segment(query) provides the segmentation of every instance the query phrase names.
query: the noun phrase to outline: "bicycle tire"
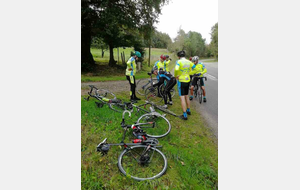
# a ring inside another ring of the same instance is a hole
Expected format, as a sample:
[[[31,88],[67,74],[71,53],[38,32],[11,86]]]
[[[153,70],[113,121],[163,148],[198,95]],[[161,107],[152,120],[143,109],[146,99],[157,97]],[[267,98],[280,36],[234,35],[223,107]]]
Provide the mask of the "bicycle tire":
[[[171,129],[171,125],[168,119],[161,115],[157,115],[152,113],[148,113],[141,116],[137,121],[137,123],[155,122],[155,127],[153,128],[146,128],[146,133],[148,137],[156,138],[160,138],[164,137],[170,133]],[[141,128],[143,128],[142,125]]]
[[[158,95],[158,87],[154,87],[156,88],[152,91],[148,90],[153,87],[149,86],[145,91],[145,96],[146,100],[154,103],[158,103],[162,101],[163,99],[162,95],[160,98]]]
[[[194,95],[196,99],[198,95],[197,93],[199,92],[197,92],[198,90],[198,85],[197,83],[194,87]]]
[[[152,153],[150,160],[151,161],[147,161],[147,167],[144,166],[146,165],[142,165],[138,162],[141,160],[137,160],[134,156],[134,154],[138,156],[140,156],[140,152],[144,151],[147,147],[147,145],[137,145],[126,149],[122,152],[118,158],[118,167],[122,174],[123,173],[125,176],[129,176],[134,179],[139,181],[150,180],[160,177],[166,172],[167,168],[167,161],[166,157],[161,151],[156,148],[152,147],[149,148],[148,152]],[[139,173],[139,176],[135,176],[136,174],[133,175],[133,173]],[[151,165],[155,171],[155,172],[151,171]],[[129,167],[134,167],[137,166],[136,170]],[[160,171],[161,166],[162,170]],[[131,156],[126,156],[129,155]]]
[[[120,113],[124,111],[126,108],[124,104],[116,103],[110,103],[109,106],[109,108],[115,111]]]
[[[151,86],[151,82],[150,82],[151,80],[147,78],[148,79],[141,79],[137,82],[136,87],[136,89],[137,93],[143,96],[145,95],[145,91],[147,87]],[[153,83],[153,84],[157,83],[157,79],[152,79]]]
[[[199,96],[198,98],[199,100],[200,105],[202,103],[202,99],[203,91],[201,87],[201,85],[199,89],[198,88]]]
[[[161,96],[163,96],[163,92],[165,87],[165,84],[161,84],[159,88],[160,88],[160,92]],[[172,99],[174,97],[176,93],[176,89],[174,88],[173,87],[170,91]]]

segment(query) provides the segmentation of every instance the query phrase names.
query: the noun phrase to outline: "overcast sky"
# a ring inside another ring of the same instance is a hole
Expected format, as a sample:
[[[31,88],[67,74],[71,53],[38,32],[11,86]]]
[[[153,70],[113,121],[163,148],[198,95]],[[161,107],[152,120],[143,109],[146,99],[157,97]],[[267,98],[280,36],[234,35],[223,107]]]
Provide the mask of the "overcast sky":
[[[162,9],[162,13],[159,17],[159,23],[154,24],[158,31],[166,33],[173,39],[176,37],[178,30],[180,26],[186,33],[189,31],[193,31],[201,33],[202,37],[206,39],[206,43],[210,43],[211,39],[210,38],[211,27],[218,22],[218,0],[171,0],[169,5],[165,5]]]

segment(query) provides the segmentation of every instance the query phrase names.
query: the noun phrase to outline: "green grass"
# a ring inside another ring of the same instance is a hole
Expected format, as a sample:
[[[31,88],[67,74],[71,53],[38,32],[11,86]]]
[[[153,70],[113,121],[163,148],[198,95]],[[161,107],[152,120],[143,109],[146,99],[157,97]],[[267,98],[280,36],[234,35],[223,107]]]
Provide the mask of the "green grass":
[[[117,166],[117,159],[123,148],[116,146],[112,146],[108,154],[103,157],[95,151],[97,146],[104,138],[108,138],[108,143],[119,143],[122,138],[123,129],[120,126],[122,114],[110,110],[106,104],[103,108],[97,108],[95,104],[95,99],[90,99],[90,101],[85,101],[82,96],[81,101],[81,173],[82,171],[81,179],[82,189],[165,189],[218,189],[218,154],[217,145],[211,131],[205,127],[205,125],[199,115],[192,106],[192,114],[187,121],[184,121],[172,116],[167,116],[172,125],[172,129],[169,135],[158,140],[163,147],[162,152],[166,155],[168,162],[168,168],[166,174],[155,180],[139,182],[125,177],[119,170]],[[176,95],[173,100],[174,105],[168,108],[178,114],[182,114],[179,97]],[[139,115],[133,114],[131,118],[126,117],[126,123],[129,124],[135,123]],[[116,95],[121,99],[128,100],[128,92],[124,92]],[[125,142],[130,142],[133,137],[132,132],[128,132],[126,136]]]
[[[121,58],[117,67],[113,68],[112,68],[108,66],[109,56],[109,52],[105,52],[104,56],[105,57],[101,58],[101,50],[99,49],[91,48],[91,51],[94,58],[96,62],[96,69],[91,73],[82,73],[81,78],[81,82],[88,82],[109,81],[126,80],[125,74],[126,66],[122,65],[121,62]],[[148,60],[149,56],[148,51],[150,49],[146,49],[146,55],[145,59],[143,63],[142,70],[136,73],[136,79],[147,78],[148,78],[147,72],[150,72],[154,64],[159,58],[161,54],[169,54],[172,59],[171,64],[170,62],[170,67],[175,65],[175,63],[176,57],[170,53],[165,49],[152,48],[151,51],[151,63],[149,68],[148,65]],[[129,59],[130,53],[134,49],[132,48],[125,48],[127,49],[120,48],[119,50],[125,53],[126,61]],[[117,50],[115,47],[114,52],[114,59],[117,60]]]
[[[216,59],[211,59],[213,60],[208,60],[202,62],[218,62],[218,60]],[[200,61],[201,61],[201,60],[200,59]]]

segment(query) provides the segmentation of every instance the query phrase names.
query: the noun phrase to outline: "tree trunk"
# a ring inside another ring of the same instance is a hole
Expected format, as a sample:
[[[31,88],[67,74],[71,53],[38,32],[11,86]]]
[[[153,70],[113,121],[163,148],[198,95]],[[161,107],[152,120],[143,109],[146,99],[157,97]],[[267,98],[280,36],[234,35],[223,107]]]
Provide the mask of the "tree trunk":
[[[113,45],[109,44],[110,57],[109,62],[109,66],[114,67],[116,66],[116,61],[114,60],[113,49]]]
[[[151,59],[150,60],[151,54],[151,43],[148,44],[150,44],[149,47],[149,58],[148,67],[150,67],[150,63]]]
[[[104,49],[102,49],[102,59],[104,57],[104,53],[105,53]]]
[[[90,19],[89,19],[84,16],[82,16],[81,23],[82,21],[81,38],[81,64],[82,70],[87,70],[92,68],[95,64],[95,62],[92,55],[90,51],[92,35],[91,28],[91,23]]]

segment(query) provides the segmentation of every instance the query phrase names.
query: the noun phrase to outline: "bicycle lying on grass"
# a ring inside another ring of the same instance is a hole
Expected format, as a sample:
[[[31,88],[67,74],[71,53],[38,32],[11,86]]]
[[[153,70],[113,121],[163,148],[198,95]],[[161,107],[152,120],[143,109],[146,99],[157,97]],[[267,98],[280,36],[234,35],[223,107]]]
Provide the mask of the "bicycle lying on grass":
[[[119,102],[117,103],[110,103],[109,105],[110,109],[111,109],[117,112],[123,112],[124,110],[128,110],[132,112],[135,108],[137,113],[138,113],[142,111],[142,112],[146,113],[150,113],[151,112],[147,110],[142,108],[141,107],[136,105],[132,102]]]
[[[154,138],[148,138],[145,132],[140,128],[145,128],[144,125],[149,125],[149,124],[154,126],[154,122],[142,123],[138,123],[131,125],[126,125],[124,121],[124,117],[125,113],[129,113],[130,118],[131,114],[127,109],[123,113],[121,126],[124,128],[124,132],[123,137],[121,143],[115,144],[108,144],[106,137],[97,147],[97,151],[102,153],[102,155],[107,154],[111,146],[123,146],[124,148],[123,152],[119,155],[118,160],[118,168],[123,174],[132,178],[139,181],[155,179],[161,176],[166,172],[167,166],[167,160],[164,154],[156,148],[160,148],[163,146],[158,146],[158,140]],[[126,131],[132,127],[134,135],[138,137],[138,139],[134,139],[131,143],[124,143]]]
[[[102,103],[96,102],[95,102],[98,107],[102,107],[104,105],[102,104],[118,103],[122,101],[115,98],[117,97],[112,93],[107,90],[103,89],[99,89],[92,85],[89,85],[91,89],[90,88],[90,92],[88,92],[89,96],[87,98],[83,98],[88,101],[89,101],[90,96],[91,97],[95,98],[101,102]],[[94,93],[93,95],[93,91],[95,89]]]

